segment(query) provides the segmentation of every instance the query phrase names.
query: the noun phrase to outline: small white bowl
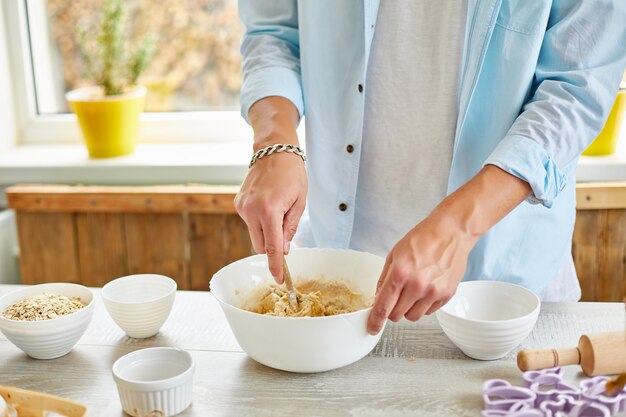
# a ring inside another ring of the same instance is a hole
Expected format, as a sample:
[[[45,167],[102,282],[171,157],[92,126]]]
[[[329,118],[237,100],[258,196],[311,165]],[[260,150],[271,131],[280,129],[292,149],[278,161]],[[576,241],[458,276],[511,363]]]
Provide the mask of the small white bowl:
[[[365,327],[372,307],[350,313],[324,317],[278,317],[258,314],[241,309],[252,294],[275,283],[268,271],[266,255],[255,255],[232,263],[216,273],[210,283],[211,292],[218,301],[241,348],[256,361],[273,368],[294,372],[321,372],[345,366],[361,359],[373,349],[380,339],[382,331],[375,336],[369,335]],[[296,285],[298,277],[336,279],[344,281],[357,291],[373,298],[378,280],[384,264],[384,259],[371,254],[349,250],[331,249],[293,249],[286,258]]]
[[[5,318],[0,314],[0,329],[9,340],[31,357],[37,359],[54,359],[65,355],[71,351],[74,346],[83,335],[91,320],[95,303],[93,294],[88,288],[78,284],[68,283],[48,283],[25,287],[6,294],[0,298],[0,313],[4,311],[9,306],[26,298],[43,294],[63,295],[70,297],[78,297],[88,305],[71,314],[53,319],[37,321],[29,321],[13,320]]]
[[[532,330],[537,320],[540,309],[540,301],[536,294],[521,286],[505,282],[493,281],[469,281],[460,283],[454,296],[447,304],[437,311],[436,316],[443,330],[453,343],[457,346],[469,357],[481,360],[492,360],[499,359],[505,356],[525,339]]]
[[[193,379],[195,364],[190,354],[183,350],[165,347],[157,347],[138,350],[125,355],[118,359],[114,364],[112,368],[113,377],[117,386],[123,410],[131,416],[142,417],[160,411],[166,416],[173,416],[185,410],[192,403]]]
[[[169,315],[174,302],[177,286],[174,280],[166,276],[153,274],[139,274],[122,277],[109,282],[102,289],[102,298],[108,312],[117,325],[125,331],[128,336],[135,338],[147,338],[156,335]]]

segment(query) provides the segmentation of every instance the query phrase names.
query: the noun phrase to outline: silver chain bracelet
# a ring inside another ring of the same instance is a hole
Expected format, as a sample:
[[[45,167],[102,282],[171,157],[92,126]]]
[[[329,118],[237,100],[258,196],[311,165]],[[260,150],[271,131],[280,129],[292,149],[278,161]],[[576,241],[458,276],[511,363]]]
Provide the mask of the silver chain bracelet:
[[[297,146],[290,144],[275,144],[261,149],[254,153],[254,154],[249,165],[249,168],[260,159],[268,155],[275,153],[280,153],[285,152],[292,153],[299,156],[306,162],[306,158],[304,152]]]

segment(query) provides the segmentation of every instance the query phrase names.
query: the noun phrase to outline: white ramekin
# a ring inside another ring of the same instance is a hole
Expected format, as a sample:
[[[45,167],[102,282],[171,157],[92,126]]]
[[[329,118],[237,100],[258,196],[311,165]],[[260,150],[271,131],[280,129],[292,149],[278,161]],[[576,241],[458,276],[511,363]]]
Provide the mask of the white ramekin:
[[[117,325],[131,337],[136,338],[146,338],[156,335],[171,312],[175,297],[177,285],[173,279],[162,275],[152,274],[140,274],[122,277],[109,282],[102,289],[101,296],[108,312]]]
[[[185,410],[192,403],[193,379],[195,364],[190,354],[183,350],[166,347],[158,347],[138,350],[125,355],[118,359],[112,367],[113,377],[116,382],[123,410],[130,415],[136,417],[142,417],[155,412],[161,412],[165,416],[173,416]]]

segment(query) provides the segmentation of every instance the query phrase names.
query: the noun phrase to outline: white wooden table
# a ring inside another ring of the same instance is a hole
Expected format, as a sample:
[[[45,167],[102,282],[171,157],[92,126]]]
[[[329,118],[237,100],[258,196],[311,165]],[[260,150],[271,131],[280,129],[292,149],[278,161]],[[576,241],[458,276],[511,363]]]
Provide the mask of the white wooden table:
[[[320,374],[293,374],[268,368],[255,362],[242,352],[230,330],[218,304],[208,292],[178,292],[172,313],[158,335],[144,340],[129,339],[108,316],[101,301],[98,289],[94,289],[97,301],[93,320],[85,335],[68,355],[59,359],[43,361],[29,358],[0,334],[0,384],[41,391],[71,399],[88,406],[90,416],[114,417],[123,416],[116,388],[111,375],[111,366],[118,357],[137,349],[156,346],[175,346],[189,351],[197,362],[193,404],[180,416],[365,416],[399,417],[404,416],[478,416],[482,407],[481,388],[483,381],[490,378],[504,378],[515,384],[522,384],[521,374],[515,366],[515,352],[498,361],[481,362],[467,358],[444,335],[433,315],[416,322],[389,323],[378,346],[364,359],[348,367]],[[624,329],[626,325],[624,307],[622,303],[544,303],[536,328],[520,347],[543,347],[576,346],[579,334]],[[576,367],[567,367],[566,378],[573,381],[581,377]],[[0,284],[0,295],[18,287]]]

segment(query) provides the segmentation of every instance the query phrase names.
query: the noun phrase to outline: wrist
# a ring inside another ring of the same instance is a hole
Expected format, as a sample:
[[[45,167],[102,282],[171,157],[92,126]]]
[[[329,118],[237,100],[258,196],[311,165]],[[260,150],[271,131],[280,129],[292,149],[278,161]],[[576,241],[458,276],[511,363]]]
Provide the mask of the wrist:
[[[432,217],[437,218],[441,221],[446,223],[461,239],[473,247],[480,238],[488,229],[483,218],[479,202],[473,196],[460,196],[453,194],[447,197],[435,208],[431,214]]]
[[[487,165],[469,181],[442,201],[433,212],[454,224],[456,228],[464,234],[468,239],[476,241],[505,216],[527,198],[531,191],[528,183],[492,165]]]
[[[275,144],[262,148],[254,153],[249,164],[250,169],[255,163],[263,158],[274,155],[277,155],[281,153],[290,153],[295,155],[301,158],[304,163],[306,159],[304,152],[297,146],[289,144]]]
[[[262,137],[257,137],[255,136],[253,146],[253,152],[256,152],[266,147],[278,144],[287,144],[299,147],[299,141],[295,130],[292,132],[287,132],[282,129],[277,129],[267,133],[267,134]]]
[[[296,130],[299,119],[298,109],[288,100],[282,97],[271,96],[260,100],[251,107],[248,117],[251,125],[254,131],[254,143],[253,148],[254,152],[266,147],[279,143],[299,146]]]

